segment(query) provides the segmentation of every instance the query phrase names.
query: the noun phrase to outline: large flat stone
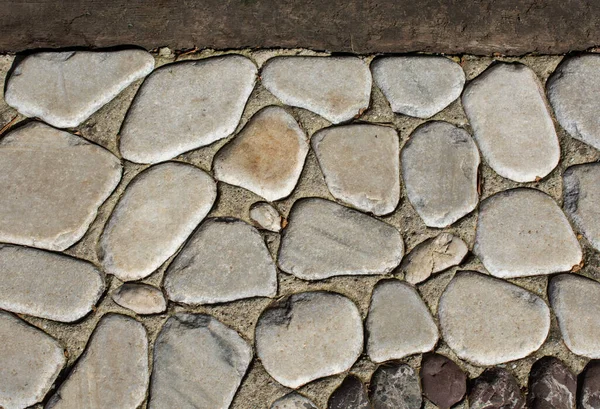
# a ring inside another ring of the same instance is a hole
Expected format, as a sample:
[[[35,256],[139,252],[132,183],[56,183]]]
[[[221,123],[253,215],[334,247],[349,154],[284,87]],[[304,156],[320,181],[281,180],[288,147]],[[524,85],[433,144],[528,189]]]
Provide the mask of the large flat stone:
[[[596,163],[589,163],[570,167],[563,173],[563,191],[564,203],[563,207],[566,214],[573,222],[576,227],[585,237],[595,249],[600,251],[600,164]]]
[[[551,356],[546,356],[535,362],[531,369],[530,373],[528,386],[527,407],[531,409],[573,409],[576,403],[577,379],[573,373],[569,370],[563,362],[556,358]]]
[[[398,362],[394,362],[386,365],[379,366],[373,374],[370,383],[370,399],[374,409],[420,409],[422,404],[421,389],[418,375],[412,367],[404,363]]]

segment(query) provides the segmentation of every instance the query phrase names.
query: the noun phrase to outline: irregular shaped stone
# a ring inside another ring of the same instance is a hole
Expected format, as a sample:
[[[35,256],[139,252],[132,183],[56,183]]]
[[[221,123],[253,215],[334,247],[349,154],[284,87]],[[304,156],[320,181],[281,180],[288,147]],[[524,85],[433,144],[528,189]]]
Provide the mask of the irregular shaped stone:
[[[422,404],[421,389],[418,376],[413,368],[406,364],[402,363],[390,363],[392,364],[379,366],[371,378],[370,387],[370,399],[374,409],[420,409]]]
[[[566,217],[552,198],[538,190],[526,188],[517,188],[498,193],[482,202],[480,206],[473,251],[481,260],[486,269],[494,276],[507,278],[550,274],[569,270],[582,261],[582,251],[578,241]]]
[[[369,216],[327,200],[316,198],[309,198],[296,201],[291,209],[287,227],[283,230],[278,258],[279,267],[284,271],[306,280],[318,280],[339,275],[385,274],[393,270],[400,262],[403,255],[404,247],[400,232],[394,227]]]
[[[306,292],[292,295],[265,310],[260,317],[256,326],[255,341],[257,354],[267,372],[276,380],[284,386],[295,389],[313,380],[343,372],[349,369],[361,354],[363,346],[363,332],[361,316],[355,304],[347,298],[336,293],[316,292]]]
[[[420,374],[421,383],[423,391],[423,395],[440,409],[448,409],[462,400],[466,392],[466,386],[467,376],[456,363],[445,356],[434,353],[430,353],[424,355],[422,360]]]
[[[470,409],[525,409],[525,400],[522,394],[518,383],[516,379],[510,372],[503,368],[499,367],[487,368],[478,378],[473,381],[468,400]]]
[[[154,69],[154,57],[144,50],[135,49],[108,52],[71,51],[65,52],[43,52],[31,54],[23,59],[15,68],[8,80],[5,95],[6,102],[27,117],[37,117],[51,125],[61,128],[76,127],[104,105],[110,101],[133,82],[148,75]]]
[[[54,253],[23,247],[0,245],[0,308],[21,314],[25,314],[65,322],[73,322],[88,314],[104,292],[105,286],[103,274],[92,264],[84,261]]]
[[[101,259],[105,270],[123,281],[136,280],[148,276],[174,254],[210,210],[216,198],[216,184],[210,176],[196,167],[181,163],[171,162],[153,166],[137,175],[128,186],[112,214],[100,239]]]
[[[354,57],[276,57],[268,60],[262,69],[261,76],[262,84],[285,104],[306,109],[316,113],[333,123],[340,123],[351,119],[369,106],[372,80],[368,67],[361,59]]]
[[[288,196],[293,190],[300,176],[309,149],[305,134],[293,117],[282,108],[274,106],[270,106],[263,109],[253,116],[237,136],[217,152],[213,161],[213,170],[216,178],[221,181],[247,189],[263,197],[269,201],[274,201]]]
[[[148,408],[153,409],[173,408],[184,409],[207,408],[216,409],[228,409],[231,402],[252,359],[252,347],[234,331],[209,315],[180,313],[168,319],[159,334],[155,345],[150,398]]]
[[[494,365],[522,358],[537,350],[544,342],[549,331],[550,323],[550,312],[548,307],[540,297],[522,288],[502,280],[471,271],[458,272],[447,286],[440,299],[438,310],[439,321],[444,340],[459,358],[480,366]]]
[[[573,222],[578,230],[582,233],[595,249],[600,251],[600,213],[599,209],[600,199],[600,164],[596,163],[589,163],[570,167],[563,173],[563,186],[564,210]]]
[[[131,318],[116,314],[104,315],[98,324],[84,352],[67,378],[48,402],[46,409],[76,409],[85,408],[94,409],[111,408],[136,409],[145,399],[149,380],[148,369],[148,342],[146,330],[142,324]]]
[[[281,223],[282,219],[278,210],[268,203],[264,202],[256,202],[250,208],[249,215],[251,220],[260,228],[274,232],[279,232],[281,229]]]
[[[460,264],[468,252],[468,248],[465,242],[460,238],[448,233],[440,233],[439,235],[425,240],[413,248],[403,260],[399,268],[400,271],[404,273],[406,281],[412,284],[416,284],[424,281],[434,274],[438,273],[456,265]]]
[[[328,401],[327,409],[373,409],[368,398],[367,389],[360,379],[353,375],[348,375],[337,389],[333,392]]]
[[[399,170],[399,142],[397,133],[393,128],[374,125],[347,125],[338,127],[326,128],[313,135],[311,142],[329,190],[335,198],[358,209],[378,215],[383,215],[392,212],[398,205],[400,193]]]
[[[0,140],[0,189],[3,193],[0,197],[0,241],[59,251],[64,250],[78,241],[85,233],[96,216],[98,207],[107,199],[120,181],[122,168],[118,159],[103,148],[92,144],[77,136],[57,130],[39,122],[32,122],[9,133]]]
[[[273,260],[260,233],[253,227],[241,220],[229,218],[225,219],[209,219],[201,225],[168,268],[165,278],[164,286],[170,300],[190,304],[200,304],[226,302],[251,297],[273,297],[277,291],[277,271]]]
[[[571,409],[575,407],[575,399],[577,387],[577,381],[575,376],[561,361],[554,357],[547,356],[535,362],[531,369],[529,380],[527,400],[527,407],[533,409]]]
[[[543,89],[535,73],[525,65],[516,63],[496,63],[491,66],[478,77],[466,86],[462,97],[463,107],[473,129],[478,146],[490,167],[501,176],[520,182],[529,182],[546,176],[556,167],[560,158],[560,147]]]
[[[167,303],[163,294],[159,289],[151,285],[135,283],[125,283],[118,288],[112,295],[113,300],[119,305],[123,307],[131,310],[140,315],[157,314],[165,311],[167,307]]]
[[[0,360],[0,407],[7,409],[23,409],[41,401],[52,386],[66,362],[64,351],[58,342],[48,335],[11,314],[0,311]]]
[[[589,358],[600,358],[600,323],[597,318],[600,314],[600,285],[597,281],[573,274],[562,274],[552,278],[548,287],[548,293],[551,305],[557,318],[564,342],[569,349],[576,354],[585,356]]]
[[[371,64],[374,80],[388,100],[394,112],[420,118],[428,118],[441,111],[460,96],[465,82],[465,75],[460,65],[445,57],[431,56],[400,56],[378,58]]]
[[[578,392],[578,406],[582,409],[596,409],[600,407],[600,361],[593,360],[588,363],[582,372],[579,377],[579,385],[580,390]]]
[[[474,210],[478,203],[477,180],[478,167],[480,163],[479,153],[473,140],[466,131],[451,124],[440,121],[431,121],[417,128],[403,148],[401,153],[402,173],[409,201],[427,226],[440,228],[448,226]]]
[[[368,333],[367,351],[370,359],[374,362],[378,363],[394,359],[399,359],[409,355],[426,352],[433,349],[439,338],[437,327],[426,305],[413,287],[396,279],[380,281],[374,288],[369,309],[366,325]]]
[[[141,163],[155,163],[167,160],[187,151],[208,145],[233,133],[238,124],[247,101],[253,89],[257,74],[257,68],[250,60],[239,55],[228,55],[199,60],[180,62],[164,66],[152,73],[141,86],[124,121],[120,134],[120,149],[123,157],[131,161]]]
[[[313,402],[307,398],[295,392],[289,394],[282,397],[277,400],[271,405],[270,409],[318,409]]]
[[[600,109],[600,77],[599,73],[600,67],[600,56],[593,54],[584,54],[565,58],[549,78],[546,84],[548,98],[554,110],[557,119],[560,124],[572,137],[582,141],[600,150],[600,120],[597,113]]]

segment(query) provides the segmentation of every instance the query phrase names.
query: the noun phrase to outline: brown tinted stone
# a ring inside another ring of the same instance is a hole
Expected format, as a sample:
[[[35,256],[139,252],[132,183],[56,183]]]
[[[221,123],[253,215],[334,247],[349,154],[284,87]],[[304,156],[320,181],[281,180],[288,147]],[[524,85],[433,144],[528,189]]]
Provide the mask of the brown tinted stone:
[[[586,366],[579,376],[578,408],[582,409],[595,409],[600,408],[600,360],[591,360]]]
[[[557,358],[551,356],[547,356],[535,362],[531,369],[529,380],[529,390],[527,398],[527,404],[530,409],[573,409],[575,406],[576,384],[577,382],[574,374]]]
[[[457,364],[448,358],[442,355],[434,353],[423,355],[420,374],[421,382],[424,396],[441,409],[447,409],[463,399],[466,392],[466,375]]]
[[[469,396],[469,409],[524,409],[525,405],[525,400],[516,379],[508,370],[498,367],[494,367],[485,370],[479,377],[474,380]]]
[[[330,397],[328,403],[328,409],[371,409],[372,407],[369,401],[367,393],[367,389],[360,379],[353,375],[349,375],[344,380],[340,386],[336,389]]]

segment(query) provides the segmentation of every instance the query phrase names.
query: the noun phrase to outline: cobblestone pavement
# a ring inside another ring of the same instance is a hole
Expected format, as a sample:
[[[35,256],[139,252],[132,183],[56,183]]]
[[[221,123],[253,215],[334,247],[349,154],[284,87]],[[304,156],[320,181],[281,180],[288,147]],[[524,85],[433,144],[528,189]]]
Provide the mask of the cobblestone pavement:
[[[600,166],[600,55],[500,57],[392,56],[331,56],[306,50],[172,51],[166,48],[147,52],[142,50],[49,52],[0,57],[4,100],[0,101],[0,374],[0,407],[4,409],[37,408],[363,409],[484,408],[600,408]]]

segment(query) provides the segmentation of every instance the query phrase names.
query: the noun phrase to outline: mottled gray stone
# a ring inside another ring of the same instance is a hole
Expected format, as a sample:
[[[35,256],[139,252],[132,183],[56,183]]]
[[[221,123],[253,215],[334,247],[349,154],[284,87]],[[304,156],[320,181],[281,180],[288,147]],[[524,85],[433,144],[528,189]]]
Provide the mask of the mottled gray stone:
[[[229,55],[193,61],[187,61],[166,65],[157,70],[145,80],[138,92],[125,119],[120,135],[120,149],[123,157],[131,161],[141,163],[155,163],[167,160],[187,151],[201,147],[228,136],[236,129],[247,101],[253,89],[257,74],[257,68],[250,60],[239,55]]]
[[[465,242],[460,238],[448,233],[440,233],[439,235],[425,240],[412,249],[403,260],[399,268],[399,270],[405,274],[405,280],[412,284],[416,284],[425,281],[433,274],[438,273],[456,265],[460,264],[468,252],[468,248]]]
[[[27,117],[37,117],[51,125],[61,128],[76,127],[104,105],[110,101],[133,82],[149,74],[154,69],[154,58],[148,52],[136,49],[107,52],[74,51],[60,52],[44,52],[32,54],[24,58],[15,68],[8,80],[5,95],[6,102]]]
[[[50,389],[66,362],[64,351],[58,342],[46,334],[9,313],[0,311],[0,362],[0,407],[7,409],[23,409],[41,401]]]
[[[370,383],[370,399],[374,409],[420,409],[422,404],[421,389],[419,379],[415,370],[407,364],[401,363],[392,363],[387,365],[383,365],[377,368],[372,377]]]
[[[265,202],[257,202],[250,207],[249,214],[250,218],[258,228],[274,232],[278,232],[281,230],[282,218],[280,212],[270,204]]]
[[[355,304],[347,298],[336,293],[316,292],[306,292],[292,295],[265,310],[260,317],[256,326],[255,340],[257,355],[267,372],[277,381],[287,387],[295,389],[313,380],[343,372],[349,369],[361,354],[363,346],[363,332],[361,316]]]
[[[600,408],[600,361],[592,360],[586,366],[580,375],[579,378],[578,407],[581,409],[595,409]]]
[[[104,268],[110,273],[125,281],[141,279],[149,275],[174,254],[210,210],[216,198],[216,184],[210,176],[196,167],[184,163],[170,162],[151,167],[141,173],[129,184],[110,218],[100,239],[100,254]]]
[[[210,219],[204,222],[194,234],[169,267],[165,277],[164,286],[170,300],[187,304],[201,304],[227,302],[250,297],[273,297],[277,291],[277,271],[273,260],[260,233],[253,227],[241,220],[229,219]]]
[[[400,192],[399,169],[399,142],[397,133],[393,128],[383,126],[358,124],[327,128],[320,131],[313,135],[311,142],[330,192],[335,198],[360,210],[379,215],[389,214],[398,206]]]
[[[547,356],[535,362],[531,369],[529,380],[527,400],[527,407],[531,409],[574,409],[577,385],[577,381],[575,375],[566,367],[564,363],[554,357]]]
[[[467,381],[467,376],[458,365],[444,355],[434,353],[424,354],[421,362],[420,377],[424,396],[433,403],[440,409],[448,409],[462,400],[466,393]]]
[[[274,201],[288,196],[293,190],[300,176],[309,148],[306,136],[294,118],[281,107],[269,106],[256,113],[235,138],[218,151],[213,160],[213,170],[216,178],[221,181],[247,189],[263,197],[269,201]]]
[[[180,313],[169,318],[158,335],[155,346],[149,409],[194,409],[198,408],[227,409],[231,402],[252,359],[252,347],[234,331],[209,315]]]
[[[309,198],[296,201],[290,213],[288,226],[283,230],[278,259],[279,266],[284,271],[306,280],[317,280],[339,275],[385,274],[391,271],[400,263],[404,250],[403,242],[399,231],[394,227],[369,216],[327,200],[316,198]]]
[[[409,201],[428,227],[447,227],[475,209],[478,203],[477,180],[478,167],[480,163],[479,153],[474,141],[466,131],[449,123],[440,121],[431,121],[417,128],[403,148],[401,153],[402,173]]]
[[[598,115],[600,108],[600,56],[596,54],[584,54],[565,58],[548,80],[546,86],[548,98],[554,110],[557,119],[560,124],[572,137],[582,141],[600,150],[600,119]]]
[[[517,188],[498,193],[482,202],[479,209],[479,214],[473,251],[481,260],[486,269],[494,276],[505,278],[550,274],[570,270],[582,261],[582,251],[578,241],[566,217],[552,198],[538,190],[526,188]]]
[[[439,322],[444,340],[459,358],[479,366],[494,365],[522,358],[537,350],[544,342],[549,331],[550,323],[550,309],[540,297],[508,282],[478,273],[469,271],[458,272],[447,286],[440,299],[438,309]]]
[[[131,310],[140,315],[155,314],[160,313],[165,311],[167,307],[167,303],[163,294],[160,289],[150,285],[137,283],[125,283],[118,288],[112,295],[113,300],[119,305],[123,307]]]
[[[103,274],[91,263],[54,253],[23,247],[0,245],[0,308],[21,314],[25,314],[65,322],[73,322],[87,315],[92,309],[104,291],[105,287]]]
[[[393,112],[420,118],[428,118],[441,111],[460,96],[465,82],[465,75],[460,65],[445,57],[431,56],[399,56],[376,58],[371,65],[374,81],[384,94],[390,103]]]
[[[333,392],[328,401],[327,409],[373,409],[368,398],[367,389],[360,379],[353,375],[348,375],[337,389]]]
[[[563,173],[563,186],[564,210],[573,222],[578,230],[582,233],[595,249],[600,251],[600,163],[589,163],[570,167]]]
[[[46,405],[46,409],[102,409],[107,408],[136,409],[144,401],[149,382],[148,353],[148,341],[146,331],[142,324],[131,318],[116,314],[110,314],[103,317],[98,324],[84,352],[69,375]]]
[[[57,130],[39,122],[32,122],[11,132],[0,140],[0,199],[0,241],[60,251],[64,250],[78,241],[85,233],[96,216],[98,207],[105,201],[120,181],[121,175],[121,165],[118,159],[107,151],[77,136]]]
[[[600,320],[600,285],[597,281],[573,274],[562,274],[552,278],[548,287],[548,293],[551,305],[557,318],[564,342],[569,349],[576,354],[592,358],[600,358]]]
[[[560,149],[556,133],[542,86],[533,71],[525,65],[517,63],[497,63],[492,65],[478,77],[467,85],[462,97],[463,106],[474,132],[474,136],[485,160],[493,170],[501,176],[520,182],[528,182],[547,176],[556,166],[560,158]]]
[[[282,397],[277,400],[271,405],[270,409],[318,409],[313,402],[307,398],[295,392],[289,394]]]
[[[366,328],[368,332],[367,353],[372,361],[378,363],[394,359],[399,359],[409,355],[426,352],[433,349],[438,340],[438,330],[429,310],[415,289],[410,285],[395,279],[381,281],[374,287],[366,323]]]
[[[270,59],[263,67],[261,73],[262,84],[285,104],[302,108],[312,111],[320,115],[332,123],[340,123],[351,119],[369,106],[372,81],[368,66],[360,59],[355,57],[295,57],[278,57]]]
[[[525,409],[525,400],[521,391],[517,380],[510,372],[503,368],[499,367],[487,368],[478,378],[473,381],[468,400],[470,409]]]

